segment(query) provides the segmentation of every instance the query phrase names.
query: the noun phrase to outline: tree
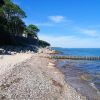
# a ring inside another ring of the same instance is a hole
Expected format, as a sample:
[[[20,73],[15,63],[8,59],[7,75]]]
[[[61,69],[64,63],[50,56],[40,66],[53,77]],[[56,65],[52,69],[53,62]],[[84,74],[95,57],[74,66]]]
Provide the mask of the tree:
[[[17,5],[12,2],[10,1],[12,0],[3,0],[5,1],[5,5],[3,6],[4,12],[7,18],[9,19],[13,16],[16,16],[20,18],[25,18],[26,16],[24,11]]]
[[[37,33],[40,31],[38,27],[34,25],[30,24],[32,25],[27,26],[24,32],[24,33],[28,35],[28,37],[32,37],[38,39]]]
[[[20,30],[20,27],[22,28],[21,29],[23,28],[21,27],[22,26],[26,26],[25,25],[25,24],[22,20],[22,18],[25,18],[26,16],[24,11],[17,5],[11,2],[11,0],[4,0],[5,3],[6,4],[1,7],[0,8],[0,12],[1,16],[5,17],[7,20],[7,25],[6,23],[9,32],[11,36],[12,35],[15,35],[17,33],[15,32],[20,32],[15,30],[17,29],[15,27],[19,28]],[[21,25],[17,25],[20,23],[21,23]]]
[[[10,31],[13,35],[13,32],[15,36],[22,36],[23,32],[24,31],[26,26],[24,22],[19,18],[15,16],[11,17],[12,22],[11,20],[10,24],[11,30]]]
[[[51,45],[47,42],[42,40],[39,40],[39,46],[42,47],[46,47]]]
[[[4,0],[0,0],[0,36],[6,33],[7,32],[7,28],[6,23],[7,25],[7,20],[4,15],[4,12],[3,7],[5,3]]]
[[[0,44],[14,44],[14,45],[18,43],[18,44],[21,43],[21,44],[25,43],[29,43],[37,45],[41,44],[39,45],[44,46],[49,46],[50,44],[44,41],[40,40],[39,40],[38,36],[38,32],[40,31],[38,27],[36,25],[32,25],[32,24],[28,26],[27,27],[22,19],[26,17],[26,15],[24,11],[17,5],[12,2],[12,0],[0,0]],[[32,37],[31,38],[27,38],[23,37],[23,33],[27,35],[28,37]]]
[[[4,42],[10,39],[10,40],[14,41],[16,35],[17,36],[22,36],[24,30],[26,26],[22,19],[23,18],[27,17],[26,16],[24,11],[17,5],[12,2],[10,1],[12,0],[2,0],[2,1],[0,0],[0,40],[1,38],[3,42],[4,40]],[[3,40],[2,38],[3,36]],[[7,37],[9,38],[6,38]]]

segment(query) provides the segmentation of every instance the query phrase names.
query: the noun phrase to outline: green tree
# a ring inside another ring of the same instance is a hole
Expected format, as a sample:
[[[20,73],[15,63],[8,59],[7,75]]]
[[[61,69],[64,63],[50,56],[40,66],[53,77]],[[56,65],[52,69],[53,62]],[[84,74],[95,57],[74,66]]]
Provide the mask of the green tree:
[[[5,3],[4,4],[4,0],[0,0],[0,36],[6,33],[7,31],[7,20],[4,15],[4,12],[3,7]]]
[[[26,16],[24,11],[17,5],[12,2],[10,1],[12,0],[3,0],[5,1],[5,5],[3,6],[4,12],[8,20],[9,18],[9,21],[12,16],[16,16],[20,18],[25,18]]]
[[[37,33],[40,31],[38,27],[34,25],[30,24],[32,25],[27,26],[24,32],[26,34],[30,37],[32,37],[38,39],[38,37]]]
[[[12,2],[12,0],[0,0],[0,43],[2,44],[6,44],[7,42],[7,44],[11,43],[12,45],[12,43],[16,44],[19,43],[17,44],[22,43],[20,44],[26,43],[30,43],[34,44],[35,42],[35,45],[39,45],[44,47],[45,46],[49,46],[50,44],[44,41],[40,40],[39,40],[38,36],[38,32],[40,31],[38,27],[35,25],[31,25],[33,24],[26,26],[22,19],[26,17],[26,15],[24,11],[17,5]],[[32,37],[30,38],[26,38],[22,37],[23,35],[23,33],[27,35],[28,37]]]
[[[22,36],[23,32],[24,31],[26,26],[24,22],[19,18],[15,16],[11,17],[11,19],[12,21],[9,23],[11,28],[10,32],[13,34],[13,32],[15,36]]]
[[[17,5],[11,2],[11,0],[4,0],[5,4],[2,6],[0,11],[1,15],[2,16],[6,18],[7,20],[7,25],[6,23],[9,33],[12,35],[17,34],[15,33],[20,31],[16,31],[16,28],[15,27],[19,28],[18,27],[20,28],[20,24],[19,26],[18,23],[21,23],[21,27],[22,26],[22,22],[24,27],[24,22],[22,20],[22,18],[25,18],[26,16],[24,11]],[[13,32],[13,34],[11,33]],[[13,28],[13,31],[12,30]]]
[[[39,40],[39,46],[42,47],[46,47],[51,45],[47,42],[42,40]]]
[[[13,37],[18,36],[22,36],[24,30],[26,26],[24,22],[22,21],[23,20],[21,19],[26,17],[25,13],[19,6],[15,4],[10,0],[2,0],[4,1],[0,2],[0,39],[4,40],[2,41],[8,41],[6,40],[12,39],[14,41],[15,38]],[[7,37],[9,38],[6,38]]]

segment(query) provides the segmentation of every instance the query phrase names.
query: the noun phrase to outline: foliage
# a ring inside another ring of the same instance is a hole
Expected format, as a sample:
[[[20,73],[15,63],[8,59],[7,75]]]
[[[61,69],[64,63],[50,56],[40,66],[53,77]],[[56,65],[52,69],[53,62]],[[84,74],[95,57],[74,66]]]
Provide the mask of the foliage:
[[[4,28],[5,26],[8,31],[8,34],[9,32],[11,36],[11,34],[14,35],[21,33],[22,34],[24,30],[25,26],[25,24],[22,20],[22,18],[25,18],[26,16],[24,11],[17,5],[11,2],[11,0],[4,0],[4,5],[0,7],[0,17],[5,18],[6,22],[6,24],[1,23],[0,22],[1,26],[3,24]]]
[[[29,24],[31,25],[26,26],[23,20],[21,19],[26,18],[26,15],[24,11],[16,4],[15,4],[10,0],[0,0],[0,44],[23,44],[27,42],[29,43],[33,43],[33,44],[36,43],[36,44],[44,46],[48,45],[46,46],[50,45],[50,44],[44,41],[40,40],[39,41],[38,34],[39,30],[40,32],[39,28],[35,25]],[[26,34],[27,36],[28,37],[23,37],[23,34]],[[34,41],[34,43],[32,42]],[[37,40],[37,43],[36,42]]]
[[[24,33],[28,35],[28,37],[32,37],[38,39],[37,33],[40,31],[37,26],[30,24],[31,25],[27,26],[24,32]]]
[[[15,40],[15,37],[13,36],[18,36],[20,35],[21,37],[26,26],[22,19],[23,18],[27,17],[26,16],[24,11],[17,5],[12,2],[10,1],[12,0],[2,0],[2,2],[0,2],[1,6],[0,7],[0,44],[6,43],[7,44],[11,44],[11,40],[14,44]]]
[[[39,46],[42,47],[46,47],[51,45],[47,42],[42,40],[39,40]]]

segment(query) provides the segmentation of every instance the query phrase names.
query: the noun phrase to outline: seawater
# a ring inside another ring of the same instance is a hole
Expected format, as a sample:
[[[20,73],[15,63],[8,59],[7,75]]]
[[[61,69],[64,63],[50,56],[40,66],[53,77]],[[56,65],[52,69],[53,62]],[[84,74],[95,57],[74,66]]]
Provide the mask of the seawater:
[[[95,84],[95,85],[98,89],[99,91],[100,89],[100,60],[92,60],[94,61],[90,60],[92,61],[86,60],[65,60],[64,63],[70,64],[75,67],[81,71],[85,73],[88,73],[92,77],[90,81],[89,79],[90,82]],[[54,47],[56,48],[52,48],[60,52],[60,56],[61,55],[67,56],[65,55],[72,56],[100,56],[100,48],[60,48]]]
[[[61,48],[55,47],[54,49],[58,51],[62,52],[62,55],[66,55],[79,56],[100,56],[100,48]]]

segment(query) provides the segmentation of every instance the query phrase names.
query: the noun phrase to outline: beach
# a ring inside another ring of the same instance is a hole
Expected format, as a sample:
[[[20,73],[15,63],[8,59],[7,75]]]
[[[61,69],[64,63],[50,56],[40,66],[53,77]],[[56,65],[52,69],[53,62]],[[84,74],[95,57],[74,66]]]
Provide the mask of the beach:
[[[65,1],[57,0],[47,0],[43,2],[42,0],[32,0],[28,1],[20,0],[0,0],[0,100],[100,100],[100,33],[100,21],[99,23],[100,16],[99,12],[100,4],[100,0],[82,0],[84,1],[78,0],[63,0]]]
[[[30,58],[30,56],[31,58],[33,54],[29,53],[30,54],[26,53],[16,53],[18,54],[8,55],[4,54],[6,55],[0,55],[0,75],[11,69],[18,64],[19,64],[24,61]]]
[[[48,52],[48,50],[41,50],[37,53],[24,53],[12,55],[3,55],[0,60],[0,64],[2,64],[2,66],[0,65],[1,70],[0,71],[0,100],[99,100],[99,97],[95,97],[92,99],[86,98],[86,96],[82,94],[75,89],[65,81],[65,78],[63,74],[57,67],[57,60],[43,57],[44,56],[49,56],[49,54],[51,51]]]

